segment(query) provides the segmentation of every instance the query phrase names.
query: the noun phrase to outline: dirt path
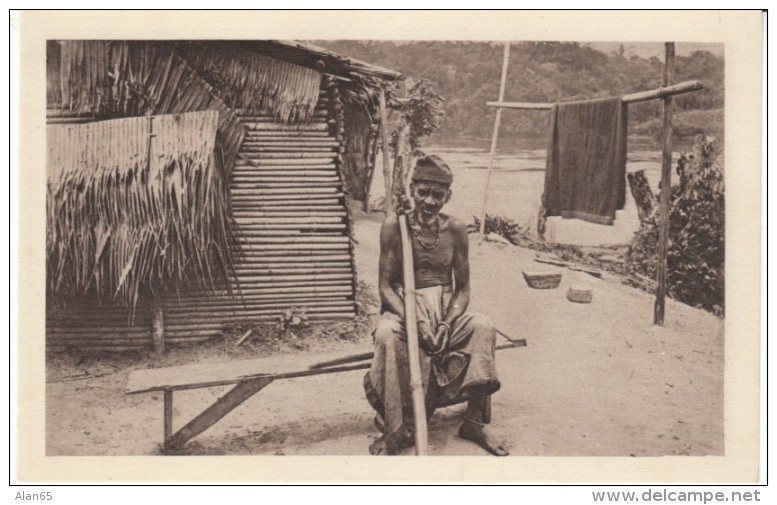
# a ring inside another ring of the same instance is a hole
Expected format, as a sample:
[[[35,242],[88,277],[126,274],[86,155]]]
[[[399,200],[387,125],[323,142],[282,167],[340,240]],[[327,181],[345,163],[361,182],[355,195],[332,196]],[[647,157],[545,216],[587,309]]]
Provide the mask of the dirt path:
[[[582,273],[558,268],[563,274],[561,285],[555,290],[533,290],[526,285],[520,270],[555,269],[534,262],[534,251],[490,243],[478,245],[472,236],[471,267],[473,274],[473,310],[489,314],[504,332],[529,340],[526,348],[503,351],[497,355],[502,389],[494,396],[492,428],[518,456],[601,456],[723,455],[723,321],[707,313],[669,300],[665,328],[652,326],[653,297],[610,279],[597,279]],[[371,412],[362,392],[362,371],[281,381],[272,384],[189,444],[189,452],[196,454],[262,454],[363,455],[376,434]],[[50,367],[47,388],[47,451],[49,455],[126,455],[155,454],[162,435],[162,403],[160,394],[123,395],[129,369],[150,366],[143,361],[108,363],[90,363],[90,370],[109,374],[90,379],[61,381],[71,371]],[[431,454],[458,455],[482,455],[484,451],[455,437],[461,406],[439,410],[430,424]],[[356,220],[358,279],[377,286],[379,216],[374,215]],[[174,414],[177,429],[225,391],[224,387],[176,393]],[[594,289],[592,304],[574,304],[565,299],[566,288],[582,282]],[[370,348],[367,337],[361,343],[330,342],[319,347],[348,354]]]

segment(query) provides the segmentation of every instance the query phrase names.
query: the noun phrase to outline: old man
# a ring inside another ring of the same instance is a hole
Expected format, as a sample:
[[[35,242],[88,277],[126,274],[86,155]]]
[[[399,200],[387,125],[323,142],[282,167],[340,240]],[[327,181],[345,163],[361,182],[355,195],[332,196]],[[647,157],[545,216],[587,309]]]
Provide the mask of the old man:
[[[418,160],[411,179],[410,192],[414,207],[408,214],[409,233],[412,243],[416,289],[419,344],[422,350],[421,364],[427,416],[431,416],[436,407],[467,400],[467,406],[458,434],[494,455],[508,455],[507,450],[490,435],[484,426],[488,422],[487,403],[489,396],[500,388],[494,361],[495,329],[489,318],[467,311],[470,299],[467,225],[453,217],[440,212],[451,197],[452,171],[438,156],[427,156]],[[377,413],[375,423],[383,435],[370,446],[371,454],[394,454],[400,449],[414,444],[412,399],[409,377],[408,353],[404,325],[404,304],[402,296],[402,256],[399,223],[396,215],[390,214],[382,226],[380,240],[379,287],[382,314],[374,334],[375,354],[364,384],[368,400]]]

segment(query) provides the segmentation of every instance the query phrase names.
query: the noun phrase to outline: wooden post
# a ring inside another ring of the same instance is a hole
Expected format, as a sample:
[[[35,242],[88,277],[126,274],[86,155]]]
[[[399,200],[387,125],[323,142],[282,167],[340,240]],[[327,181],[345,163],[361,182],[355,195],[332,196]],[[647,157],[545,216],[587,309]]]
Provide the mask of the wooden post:
[[[485,234],[485,225],[490,183],[500,124],[502,108],[497,108],[490,150],[486,181],[485,191],[483,205],[481,215],[479,242],[482,242]],[[503,62],[499,95],[499,103],[503,102],[504,98],[508,68],[510,49],[510,43],[506,41],[503,56]]]
[[[413,154],[410,142],[411,126],[405,119],[402,119],[397,134],[397,142],[394,161],[393,174],[391,206],[395,213],[400,214],[405,211],[410,203],[411,195],[407,195],[407,186],[408,178],[412,175],[413,161]]]
[[[385,211],[389,212],[391,208],[392,196],[392,177],[389,147],[388,120],[387,108],[385,94],[385,90],[382,86],[379,95],[380,130],[384,184],[385,188]],[[367,182],[367,189],[365,199],[365,211],[369,211],[369,194],[372,181],[371,176]]]
[[[275,378],[271,376],[263,376],[257,378],[244,380],[239,383],[222,397],[168,439],[165,446],[165,450],[181,448],[186,442],[204,431],[226,415],[239,405],[272,382]]]
[[[673,99],[670,95],[663,99],[663,112],[662,135],[663,139],[662,156],[662,168],[659,215],[659,255],[657,269],[657,282],[656,297],[654,309],[654,324],[663,326],[664,322],[665,307],[667,264],[671,186],[672,140],[672,125]],[[662,87],[671,86],[674,70],[675,47],[673,42],[666,42],[665,47],[665,60],[662,78]]]
[[[163,392],[163,412],[164,446],[167,446],[172,435],[173,409],[173,389],[165,389]]]
[[[160,354],[165,352],[164,316],[163,308],[161,301],[157,300],[154,304],[153,311],[152,330],[153,351]]]
[[[422,380],[420,357],[420,351],[417,328],[416,299],[412,245],[410,241],[406,215],[398,215],[399,220],[402,248],[404,303],[410,374],[410,381],[413,404],[413,409],[415,425],[415,453],[419,456],[428,455],[428,442],[426,410]]]

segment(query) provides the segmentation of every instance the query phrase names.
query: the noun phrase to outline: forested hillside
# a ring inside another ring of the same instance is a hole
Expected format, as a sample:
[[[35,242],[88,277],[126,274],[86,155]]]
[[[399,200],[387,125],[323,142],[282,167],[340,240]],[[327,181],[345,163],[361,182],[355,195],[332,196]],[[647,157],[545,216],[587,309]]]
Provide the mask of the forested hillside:
[[[429,79],[446,100],[439,135],[451,139],[490,138],[495,112],[484,104],[497,99],[504,46],[494,43],[460,42],[315,41],[315,43],[347,55],[403,72],[409,80]],[[648,59],[626,53],[625,48],[606,54],[585,44],[561,42],[523,42],[512,44],[505,100],[511,101],[550,102],[612,96],[659,87],[662,67],[661,59],[654,57]],[[679,136],[692,135],[701,131],[721,136],[724,101],[724,59],[706,51],[698,51],[686,56],[676,56],[675,82],[693,79],[702,80],[705,90],[676,98],[676,123]],[[502,116],[502,131],[505,136],[542,137],[546,131],[547,113],[512,110]],[[633,133],[655,134],[661,105],[655,102],[630,105],[630,128]]]

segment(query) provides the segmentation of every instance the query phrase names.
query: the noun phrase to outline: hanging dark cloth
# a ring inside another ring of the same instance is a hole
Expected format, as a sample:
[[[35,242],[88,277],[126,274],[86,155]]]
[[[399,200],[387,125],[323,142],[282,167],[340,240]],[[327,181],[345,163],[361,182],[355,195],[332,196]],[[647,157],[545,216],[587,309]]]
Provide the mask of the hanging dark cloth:
[[[627,106],[618,98],[554,104],[551,113],[550,138],[547,157],[544,192],[542,203],[545,216],[560,216],[564,218],[575,218],[599,224],[613,225],[616,211],[623,209],[625,203],[627,131]]]

